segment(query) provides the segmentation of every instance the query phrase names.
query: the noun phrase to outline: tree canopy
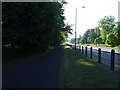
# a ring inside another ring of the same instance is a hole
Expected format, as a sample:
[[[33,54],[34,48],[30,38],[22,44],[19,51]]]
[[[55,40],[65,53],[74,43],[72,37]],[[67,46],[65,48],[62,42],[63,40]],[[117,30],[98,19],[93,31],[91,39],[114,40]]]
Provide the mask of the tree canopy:
[[[59,44],[65,41],[65,37],[66,38],[69,36],[66,34],[71,33],[71,29],[72,30],[70,25],[64,23],[65,17],[64,15],[63,17],[64,12],[63,3],[57,2],[52,3],[50,2],[23,2],[13,2],[9,3],[5,2],[3,3],[2,4],[2,17],[3,22],[2,29],[3,29],[2,36],[3,41],[2,44],[4,48],[6,46],[4,45],[9,45],[10,48],[38,48],[41,50],[47,50],[50,46],[54,46]]]
[[[102,18],[98,21],[98,27],[92,28],[93,29],[88,29],[83,35],[80,40],[81,43],[84,44],[90,43],[99,44],[105,44],[109,45],[113,47],[114,46],[120,45],[119,41],[120,43],[120,37],[119,39],[120,34],[119,36],[120,30],[120,22],[115,22],[115,20],[114,16],[106,16]]]

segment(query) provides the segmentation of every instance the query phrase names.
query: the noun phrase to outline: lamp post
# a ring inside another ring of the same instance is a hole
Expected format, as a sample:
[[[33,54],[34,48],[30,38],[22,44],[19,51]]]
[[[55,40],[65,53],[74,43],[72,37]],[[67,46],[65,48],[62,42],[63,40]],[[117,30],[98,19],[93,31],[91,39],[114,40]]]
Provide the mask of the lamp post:
[[[77,27],[77,7],[75,10],[75,50],[76,48],[76,43],[77,33],[77,29],[76,31]],[[85,6],[82,6],[82,8],[85,8]]]
[[[76,40],[77,34],[76,30],[77,26],[77,9],[76,7],[75,14],[75,50],[76,48]]]

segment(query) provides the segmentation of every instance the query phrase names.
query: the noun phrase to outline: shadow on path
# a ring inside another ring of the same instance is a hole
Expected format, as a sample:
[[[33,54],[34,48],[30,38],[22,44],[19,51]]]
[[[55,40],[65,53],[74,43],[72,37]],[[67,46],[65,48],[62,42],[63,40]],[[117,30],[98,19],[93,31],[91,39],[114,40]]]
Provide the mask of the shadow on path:
[[[56,47],[45,55],[41,56],[37,56],[36,58],[30,58],[34,60],[27,60],[27,62],[17,65],[7,70],[3,70],[2,73],[2,86],[3,90],[5,88],[58,88],[59,84],[60,74],[60,68],[62,60],[62,46],[58,46]]]

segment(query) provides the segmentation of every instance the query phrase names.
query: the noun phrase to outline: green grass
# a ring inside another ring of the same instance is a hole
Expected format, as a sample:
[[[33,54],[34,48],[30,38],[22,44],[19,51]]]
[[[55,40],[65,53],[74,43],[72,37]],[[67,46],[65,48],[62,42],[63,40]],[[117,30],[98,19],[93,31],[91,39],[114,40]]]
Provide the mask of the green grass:
[[[120,49],[120,45],[115,47],[116,49]]]
[[[119,46],[111,47],[107,45],[103,44],[98,44],[97,47],[101,47],[106,48],[108,47],[116,49],[120,49],[120,44]],[[97,46],[94,44],[90,44],[90,46]]]
[[[91,59],[87,58],[74,50],[68,47],[64,47],[64,55],[62,64],[61,75],[60,87],[65,88],[117,88],[118,86],[117,74],[113,71],[103,65],[93,61]]]
[[[111,48],[116,49],[120,49],[120,45],[113,47],[111,47],[105,44],[97,44],[97,47],[106,48]],[[96,44],[88,44],[93,47],[95,46],[96,48]],[[79,45],[87,46],[87,44],[81,44]]]
[[[110,47],[104,44],[97,44],[98,47]],[[96,44],[90,44],[90,46],[96,46]]]

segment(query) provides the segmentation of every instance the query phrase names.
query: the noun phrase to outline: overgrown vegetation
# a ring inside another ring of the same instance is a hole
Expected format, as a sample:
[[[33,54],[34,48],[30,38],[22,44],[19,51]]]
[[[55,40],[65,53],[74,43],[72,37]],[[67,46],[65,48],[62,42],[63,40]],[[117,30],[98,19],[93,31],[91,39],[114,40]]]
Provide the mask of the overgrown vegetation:
[[[109,69],[103,65],[91,60],[92,59],[87,58],[81,54],[79,53],[67,46],[67,48],[65,45],[64,50],[64,58],[63,58],[64,60],[62,66],[61,72],[61,76],[60,87],[65,88],[117,88],[118,86],[118,79],[117,74],[113,71]]]

